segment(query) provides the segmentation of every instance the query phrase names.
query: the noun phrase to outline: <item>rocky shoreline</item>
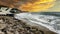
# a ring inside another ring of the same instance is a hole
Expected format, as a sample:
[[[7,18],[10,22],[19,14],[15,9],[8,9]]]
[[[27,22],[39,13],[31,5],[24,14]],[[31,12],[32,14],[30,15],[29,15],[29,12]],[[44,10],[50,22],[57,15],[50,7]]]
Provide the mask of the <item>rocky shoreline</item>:
[[[31,26],[20,20],[15,19],[14,17],[8,16],[0,16],[0,34],[57,34],[55,33],[50,31],[46,31],[40,30],[41,29],[34,26]]]

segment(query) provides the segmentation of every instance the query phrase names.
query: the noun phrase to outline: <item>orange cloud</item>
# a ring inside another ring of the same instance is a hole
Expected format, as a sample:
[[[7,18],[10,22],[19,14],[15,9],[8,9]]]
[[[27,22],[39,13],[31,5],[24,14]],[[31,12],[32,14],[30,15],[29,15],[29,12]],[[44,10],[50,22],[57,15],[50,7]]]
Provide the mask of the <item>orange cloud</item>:
[[[56,0],[27,0],[29,1],[23,4],[20,4],[22,5],[18,8],[21,9],[23,11],[35,12],[42,11],[54,6],[54,1]]]

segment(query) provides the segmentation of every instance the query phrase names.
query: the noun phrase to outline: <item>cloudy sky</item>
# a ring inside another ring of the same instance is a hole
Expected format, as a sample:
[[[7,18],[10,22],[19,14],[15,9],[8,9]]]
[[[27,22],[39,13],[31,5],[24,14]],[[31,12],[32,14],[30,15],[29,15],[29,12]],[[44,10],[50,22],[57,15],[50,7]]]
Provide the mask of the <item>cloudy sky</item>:
[[[46,10],[43,11],[45,12],[46,11],[50,12],[48,11],[53,12],[60,12],[60,0],[56,0],[54,4],[55,5]],[[39,12],[43,12],[41,11],[36,11]],[[48,6],[43,5],[46,7]],[[40,6],[40,8],[41,8],[41,7]]]
[[[31,12],[36,12],[34,11],[39,12],[46,11],[50,12],[49,11],[53,12],[51,11],[55,12],[53,11],[58,12],[56,11],[60,12],[60,0],[56,0],[54,4],[54,0],[43,0],[45,1],[41,0],[0,0],[0,5],[2,5],[12,7],[18,8],[19,10]],[[53,5],[54,5],[54,6],[53,7]],[[47,9],[49,10],[46,10]]]
[[[60,12],[60,0],[56,0],[55,5],[47,10],[45,11],[55,11],[58,12],[56,11]]]

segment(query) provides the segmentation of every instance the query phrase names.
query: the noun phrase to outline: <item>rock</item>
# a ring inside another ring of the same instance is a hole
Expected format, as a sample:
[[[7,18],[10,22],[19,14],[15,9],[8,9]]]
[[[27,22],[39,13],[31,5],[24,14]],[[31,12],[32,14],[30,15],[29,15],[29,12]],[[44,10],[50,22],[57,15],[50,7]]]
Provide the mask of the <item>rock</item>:
[[[2,29],[6,27],[6,24],[0,24],[0,29]]]
[[[13,18],[15,17],[5,16],[0,16],[0,20],[1,18],[0,23],[0,34],[36,34],[34,33],[38,34],[39,33],[44,34],[42,33],[47,34],[56,34],[54,32],[50,31],[46,31],[40,28],[34,27],[36,26],[31,26],[27,24],[25,23],[27,22],[22,21],[17,19],[17,20]]]
[[[0,34],[4,34],[4,32],[0,31]]]
[[[15,34],[13,32],[7,31],[7,34]]]

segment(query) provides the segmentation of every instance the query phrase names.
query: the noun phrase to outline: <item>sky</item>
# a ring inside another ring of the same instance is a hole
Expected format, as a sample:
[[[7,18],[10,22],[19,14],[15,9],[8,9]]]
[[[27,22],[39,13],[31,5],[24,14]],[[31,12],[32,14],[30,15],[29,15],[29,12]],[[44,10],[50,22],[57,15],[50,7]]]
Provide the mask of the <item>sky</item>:
[[[53,11],[58,12],[60,12],[60,0],[55,0],[57,1],[53,0],[0,0],[0,5],[9,6],[10,7],[14,7],[18,9],[23,11],[34,12],[40,12],[44,11],[45,13],[45,11],[50,12],[55,12]]]
[[[56,12],[60,12],[60,0],[56,0],[55,3],[55,5],[47,10],[45,11],[50,11],[53,12],[51,11]]]
[[[36,12],[47,11],[45,10],[49,9],[55,5],[55,0],[26,0],[26,1],[23,0],[22,2],[24,1],[24,3],[22,3],[20,7],[18,8],[21,9],[23,11],[34,12]]]
[[[34,12],[34,9],[36,12],[44,12],[47,11],[47,12],[60,12],[60,0],[57,0],[54,2],[54,5],[51,7],[52,4],[53,4],[52,2],[51,5],[48,6],[48,5],[46,6],[46,5],[42,6],[42,8],[41,7],[39,7],[39,5],[38,5],[38,10],[36,9],[37,7],[34,8],[33,10],[32,9],[34,6],[32,3],[31,8],[29,4],[27,4],[24,6],[25,5],[21,6],[23,8],[23,10],[26,10],[31,12]],[[47,6],[49,7],[46,9]],[[46,10],[44,10],[44,7]],[[47,4],[46,2],[45,4]],[[39,11],[40,9],[41,11]],[[42,5],[43,3],[40,6]],[[45,6],[45,7],[44,6]],[[28,9],[27,9],[28,8]],[[42,8],[43,8],[43,9]],[[31,10],[30,10],[31,9]]]

